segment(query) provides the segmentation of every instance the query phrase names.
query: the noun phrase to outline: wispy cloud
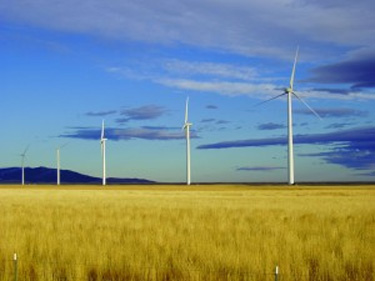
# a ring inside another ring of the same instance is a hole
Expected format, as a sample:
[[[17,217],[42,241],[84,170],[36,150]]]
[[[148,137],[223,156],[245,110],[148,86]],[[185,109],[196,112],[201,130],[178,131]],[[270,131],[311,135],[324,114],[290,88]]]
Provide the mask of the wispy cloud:
[[[353,123],[333,123],[325,127],[327,129],[341,129],[345,127],[347,127],[353,125]]]
[[[349,108],[316,108],[315,110],[321,117],[326,118],[331,118],[350,117],[363,117],[368,115],[368,112],[360,110]],[[306,109],[298,109],[294,110],[294,113],[298,114],[309,115],[313,114],[310,110]]]
[[[132,69],[117,67],[110,71],[132,79],[145,80],[171,88],[179,90],[212,93],[228,96],[247,96],[261,100],[267,99],[273,97],[282,93],[283,89],[282,85],[275,83],[280,79],[272,78],[264,78],[264,73],[261,78],[254,80],[248,80],[234,79],[229,77],[215,76],[212,72],[212,77],[186,74],[179,72],[171,73],[160,67],[160,65],[151,67],[150,64],[143,64]],[[359,89],[350,89],[312,88],[299,88],[298,92],[301,97],[305,99],[311,98],[343,100],[367,100],[371,99],[375,100],[375,95],[370,92],[364,92]],[[214,105],[210,105],[205,108],[212,109],[216,109]],[[235,64],[227,67],[236,69]]]
[[[359,127],[350,129],[335,131],[328,133],[304,135],[296,135],[294,139],[294,144],[315,144],[328,145],[328,151],[315,153],[299,154],[299,156],[312,157],[320,157],[328,163],[340,165],[355,170],[375,170],[375,127]],[[275,145],[286,145],[287,142],[286,137],[278,137],[272,138],[229,141],[198,146],[198,149],[220,149],[242,147],[259,147]]]
[[[371,171],[369,172],[359,173],[355,175],[357,176],[366,176],[375,177],[375,171]]]
[[[214,122],[217,120],[214,118],[204,118],[206,119],[202,119],[201,122],[202,123],[209,123]]]
[[[197,62],[183,61],[174,59],[166,61],[164,65],[165,69],[172,74],[177,75],[182,75],[185,77],[191,76],[208,77],[222,78],[238,80],[249,81],[256,79],[258,76],[257,71],[253,68],[230,64],[219,63],[205,62]]]
[[[120,112],[120,114],[125,117],[123,117],[116,120],[117,123],[123,123],[127,122],[131,120],[147,120],[156,119],[158,118],[167,112],[167,110],[163,107],[155,105],[145,105],[147,106],[142,106],[137,108],[125,109]]]
[[[231,123],[230,121],[226,120],[217,120],[215,123],[219,125],[221,125]]]
[[[310,79],[310,81],[314,82],[330,84],[347,84],[351,85],[352,89],[371,88],[375,88],[375,83],[374,79],[375,71],[375,53],[373,49],[371,53],[362,54],[344,61],[326,65],[317,67],[311,70],[313,75]]]
[[[130,40],[161,43],[166,45],[176,42],[205,48],[212,47],[237,53],[242,53],[254,55],[273,55],[282,56],[286,54],[281,49],[290,49],[296,42],[322,44],[330,42],[347,46],[365,46],[373,44],[373,5],[372,0],[365,0],[354,3],[348,2],[327,1],[293,2],[276,0],[266,1],[246,1],[220,2],[204,0],[199,2],[186,0],[175,2],[163,0],[157,2],[149,0],[141,1],[111,1],[89,0],[76,1],[72,0],[58,1],[38,0],[30,1],[15,0],[0,2],[0,15],[3,20],[27,22],[32,25],[59,31],[85,34],[120,40]]]
[[[177,60],[173,60],[173,67],[165,68],[169,65],[162,60],[158,62],[139,63],[136,67],[130,68],[126,66],[109,68],[106,70],[113,73],[117,73],[130,79],[145,80],[171,88],[179,90],[212,93],[228,96],[248,96],[262,100],[281,94],[283,90],[280,79],[276,78],[271,75],[265,79],[269,72],[258,74],[252,78],[252,74],[244,74],[243,66],[232,64],[224,64],[196,62],[182,62]],[[309,98],[350,100],[354,99],[361,100],[375,99],[375,94],[364,92],[359,89],[338,89],[326,87],[314,88],[298,88],[298,93],[305,99]],[[217,109],[211,105],[205,108],[212,109]],[[246,71],[250,73],[256,71],[251,69]],[[288,81],[284,81],[285,85]]]
[[[312,91],[316,92],[320,92],[334,94],[342,95],[346,95],[351,94],[349,93],[353,91],[349,89],[335,88],[313,88]]]
[[[265,1],[237,1],[228,3],[205,0],[199,2],[184,0],[173,3],[167,0],[161,0],[157,4],[152,0],[138,1],[132,0],[124,2],[118,1],[82,0],[77,4],[74,0],[59,1],[58,5],[54,1],[40,0],[30,1],[14,0],[6,3],[0,2],[0,15],[4,22],[27,22],[29,26],[39,27],[76,34],[83,34],[106,40],[122,40],[126,42],[150,43],[171,48],[178,46],[194,46],[201,50],[216,50],[218,54],[245,54],[250,57],[287,59],[291,61],[292,52],[297,42],[310,48],[304,49],[305,58],[327,57],[339,50],[341,57],[349,49],[358,51],[342,61],[314,68],[310,80],[319,83],[343,83],[353,86],[350,90],[323,88],[302,89],[308,96],[321,98],[350,99],[375,99],[375,93],[362,92],[362,88],[375,87],[372,79],[375,59],[373,36],[374,25],[371,0],[363,0],[354,5],[348,1],[337,6],[337,1],[320,1],[288,2],[277,0]],[[120,66],[108,66],[107,71],[124,75],[133,79],[145,79],[174,89],[215,93],[230,96],[245,95],[260,99],[264,99],[278,94],[280,85],[273,84],[274,78],[264,79],[265,73],[261,73],[259,67],[234,60],[230,63],[218,63],[216,58],[192,61],[166,58],[157,58],[149,67],[149,61],[143,63],[144,68],[127,64]],[[279,18],[284,18],[281,25]],[[126,122],[123,117],[120,122]],[[340,44],[346,46],[341,49]]]
[[[338,142],[358,142],[366,144],[372,142],[375,138],[375,127],[360,127],[346,130],[334,131],[334,132],[318,134],[302,135],[294,135],[294,144],[326,144]],[[287,137],[276,137],[274,138],[252,139],[242,140],[238,140],[221,142],[210,144],[202,145],[198,146],[198,149],[220,149],[240,147],[256,147],[276,145],[287,145]]]
[[[375,140],[370,140],[366,143],[354,141],[348,142],[343,144],[332,147],[329,151],[323,152],[303,154],[303,153],[297,155],[304,157],[317,157],[321,158],[328,163],[332,164],[336,164],[350,169],[359,170],[366,170],[375,171]]]
[[[117,111],[115,110],[110,110],[106,111],[101,111],[95,112],[91,111],[86,113],[85,115],[95,117],[102,117],[110,115],[117,113]]]
[[[158,131],[165,130],[181,130],[181,127],[175,127],[159,126],[142,126],[141,128],[148,130],[160,130]]]
[[[166,78],[156,81],[159,83],[166,86],[179,89],[188,90],[198,91],[203,92],[209,92],[216,93],[229,96],[237,96],[244,95],[253,96],[257,98],[267,97],[272,96],[279,94],[275,86],[271,84],[257,84],[242,82],[215,81],[203,81],[184,79],[172,79]]]
[[[278,170],[283,170],[287,168],[283,167],[276,167],[260,166],[256,166],[254,167],[240,167],[236,168],[236,171],[242,171],[259,172],[268,172]]]
[[[258,125],[257,128],[259,130],[273,130],[282,129],[286,127],[284,124],[280,124],[271,122],[267,123],[266,123]]]
[[[152,140],[176,140],[185,138],[184,132],[181,131],[181,129],[174,130],[168,127],[149,127],[145,127],[135,128],[106,128],[105,134],[108,139],[116,141],[125,140],[137,139]],[[60,137],[81,139],[88,140],[99,140],[100,136],[100,128],[96,129],[90,128],[81,128],[65,134],[60,135]],[[191,138],[198,138],[196,131],[191,131]]]
[[[206,108],[209,109],[217,109],[219,108],[215,105],[207,105]]]

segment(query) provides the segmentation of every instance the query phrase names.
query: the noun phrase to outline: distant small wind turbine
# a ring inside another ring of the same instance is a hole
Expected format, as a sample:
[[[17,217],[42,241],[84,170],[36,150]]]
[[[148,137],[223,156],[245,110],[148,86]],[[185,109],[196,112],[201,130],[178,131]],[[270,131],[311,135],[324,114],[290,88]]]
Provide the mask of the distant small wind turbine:
[[[104,120],[102,122],[101,138],[100,140],[101,146],[102,164],[102,185],[106,185],[106,148],[105,143],[106,145],[107,138],[105,138],[104,133],[105,129]]]
[[[21,159],[21,163],[22,177],[21,182],[23,186],[25,183],[25,168],[24,166],[25,162],[26,154],[28,150],[30,145],[28,145],[25,149],[21,155],[20,153]]]
[[[289,87],[284,89],[284,93],[260,103],[258,105],[265,103],[278,98],[282,96],[287,95],[287,120],[288,124],[287,128],[288,132],[288,184],[292,186],[295,182],[294,175],[294,160],[293,137],[293,133],[292,110],[292,96],[295,96],[299,100],[315,115],[320,119],[322,119],[317,112],[313,110],[310,106],[295,93],[293,88],[294,84],[295,70],[299,52],[299,47],[297,47],[296,53],[292,70]]]
[[[57,185],[60,185],[60,150],[68,144],[69,143],[65,143],[64,145],[57,147],[56,152],[57,168]]]
[[[185,121],[182,129],[185,130],[186,140],[186,181],[187,185],[190,185],[191,181],[191,175],[190,164],[191,166],[190,159],[190,128],[192,125],[192,123],[188,122],[188,108],[189,98],[186,99],[185,116]]]

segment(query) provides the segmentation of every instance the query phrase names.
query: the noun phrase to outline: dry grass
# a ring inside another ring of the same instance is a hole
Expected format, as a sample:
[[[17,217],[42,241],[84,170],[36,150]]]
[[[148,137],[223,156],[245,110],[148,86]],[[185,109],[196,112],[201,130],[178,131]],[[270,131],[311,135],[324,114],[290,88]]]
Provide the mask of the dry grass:
[[[275,186],[265,187],[235,186],[222,185],[218,186],[133,186],[104,188],[79,186],[58,188],[51,186],[21,188],[16,186],[0,186],[0,281],[13,279],[12,254],[17,251],[19,258],[19,280],[91,280],[273,280],[273,271],[276,264],[280,266],[280,280],[302,281],[306,280],[323,281],[370,281],[375,279],[375,186],[349,187],[309,187],[295,188]]]

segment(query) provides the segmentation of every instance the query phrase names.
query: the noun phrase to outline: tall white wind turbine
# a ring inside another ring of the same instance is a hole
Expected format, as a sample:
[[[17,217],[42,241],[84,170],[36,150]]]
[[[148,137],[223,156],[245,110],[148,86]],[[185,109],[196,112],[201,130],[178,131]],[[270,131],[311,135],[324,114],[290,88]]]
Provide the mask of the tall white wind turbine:
[[[21,182],[23,186],[25,183],[25,168],[24,166],[25,162],[26,154],[29,148],[29,144],[25,149],[21,155],[20,153],[21,159],[21,167],[22,175]]]
[[[100,142],[101,146],[102,164],[102,185],[106,185],[106,144],[107,138],[105,138],[105,130],[104,119],[102,122],[101,137]]]
[[[260,104],[262,104],[285,95],[287,95],[287,124],[288,146],[288,184],[292,186],[295,182],[294,171],[294,158],[293,137],[293,132],[292,109],[292,96],[295,96],[299,100],[315,115],[320,119],[321,119],[318,113],[311,108],[307,103],[298,96],[294,90],[294,82],[296,66],[298,58],[299,51],[299,47],[297,47],[293,66],[290,81],[289,87],[284,89],[284,93],[272,98],[265,101]]]
[[[60,162],[60,150],[67,145],[67,143],[61,146],[57,147],[56,152],[57,169],[57,185],[60,185],[60,167],[61,169]]]
[[[192,123],[188,122],[188,110],[189,98],[186,99],[185,115],[185,119],[183,127],[184,131],[185,129],[186,141],[186,181],[187,185],[190,185],[191,181],[191,174],[190,165],[191,167],[190,158],[190,128],[192,125]]]

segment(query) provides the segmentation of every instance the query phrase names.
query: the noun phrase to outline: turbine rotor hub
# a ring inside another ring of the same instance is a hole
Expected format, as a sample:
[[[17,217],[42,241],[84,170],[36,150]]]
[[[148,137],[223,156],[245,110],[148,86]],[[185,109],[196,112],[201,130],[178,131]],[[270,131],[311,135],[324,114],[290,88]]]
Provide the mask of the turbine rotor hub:
[[[293,93],[293,90],[289,87],[287,88],[285,88],[284,92],[287,93]]]

